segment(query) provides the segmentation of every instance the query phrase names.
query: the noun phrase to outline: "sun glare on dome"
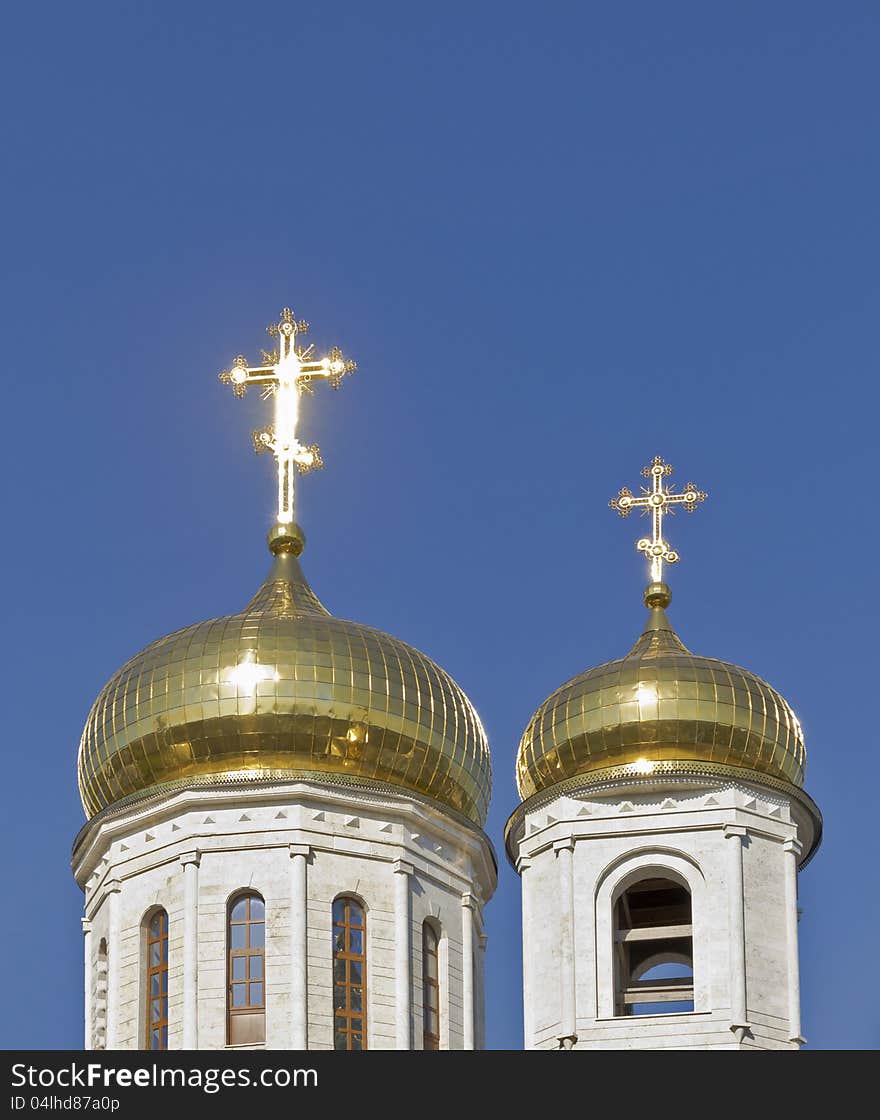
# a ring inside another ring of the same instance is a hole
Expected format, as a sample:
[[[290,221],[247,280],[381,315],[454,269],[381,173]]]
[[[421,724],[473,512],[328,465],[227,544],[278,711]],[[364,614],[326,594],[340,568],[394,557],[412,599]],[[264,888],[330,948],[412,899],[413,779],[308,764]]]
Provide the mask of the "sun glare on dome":
[[[277,681],[280,675],[270,666],[247,660],[241,662],[227,672],[222,683],[234,684],[240,692],[253,695],[259,683],[265,681]]]

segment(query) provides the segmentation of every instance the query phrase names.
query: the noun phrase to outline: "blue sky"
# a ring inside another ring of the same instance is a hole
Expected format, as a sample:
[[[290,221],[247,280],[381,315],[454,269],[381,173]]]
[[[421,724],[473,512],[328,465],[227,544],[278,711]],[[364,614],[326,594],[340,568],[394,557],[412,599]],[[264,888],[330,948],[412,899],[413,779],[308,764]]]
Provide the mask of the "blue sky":
[[[341,392],[308,399],[304,435],[320,443],[328,467],[300,487],[307,576],[333,613],[380,627],[425,650],[456,677],[482,712],[497,773],[489,832],[497,846],[515,799],[513,763],[517,740],[537,703],[574,672],[627,652],[642,624],[643,563],[632,545],[640,527],[609,512],[606,502],[658,452],[711,494],[694,518],[676,517],[668,534],[684,559],[671,574],[674,624],[690,649],[751,667],[790,699],[808,735],[807,788],[825,813],[826,842],[801,879],[804,1031],[816,1049],[878,1046],[876,970],[859,966],[876,952],[876,615],[877,355],[880,164],[877,135],[880,12],[873,3],[469,4],[115,3],[7,7],[2,18],[2,302],[4,325],[5,638],[4,832],[16,921],[6,925],[7,986],[18,1010],[0,1045],[71,1048],[81,1045],[81,897],[68,871],[69,846],[83,819],[74,777],[78,737],[92,699],[114,669],[158,634],[241,607],[263,578],[273,497],[270,463],[251,454],[249,432],[264,419],[256,396],[239,404],[215,379],[234,354],[256,356],[264,327],[286,303],[311,321],[318,345],[341,344],[360,364]],[[489,909],[489,1045],[520,1046],[519,881],[503,861],[499,890]]]

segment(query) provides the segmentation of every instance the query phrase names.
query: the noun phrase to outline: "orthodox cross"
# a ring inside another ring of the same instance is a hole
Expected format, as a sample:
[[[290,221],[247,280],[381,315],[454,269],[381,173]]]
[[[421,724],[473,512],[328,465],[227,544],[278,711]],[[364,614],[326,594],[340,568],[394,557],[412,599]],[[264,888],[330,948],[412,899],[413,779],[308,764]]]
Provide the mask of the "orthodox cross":
[[[679,555],[669,547],[662,534],[663,518],[665,514],[673,515],[676,505],[682,505],[688,514],[694,512],[697,505],[706,499],[707,494],[697,489],[694,483],[688,482],[683,492],[675,493],[672,488],[664,488],[663,481],[674,469],[659,456],[655,456],[652,464],[641,471],[642,476],[651,479],[651,489],[641,486],[642,494],[636,498],[628,488],[622,488],[617,497],[609,501],[609,506],[625,518],[634,509],[639,509],[644,514],[650,513],[652,517],[652,536],[640,539],[637,543],[637,549],[645,553],[651,563],[651,580],[657,584],[662,581],[663,563],[672,564],[679,560]]]
[[[236,358],[230,370],[218,375],[221,382],[230,384],[236,397],[243,397],[249,385],[262,385],[264,399],[274,396],[275,404],[274,423],[251,434],[256,453],[271,451],[276,459],[278,478],[278,522],[291,525],[294,520],[294,485],[296,469],[303,473],[322,468],[323,462],[317,445],[303,445],[297,438],[300,398],[303,392],[313,393],[315,380],[326,379],[335,390],[344,376],[356,368],[356,362],[344,358],[341,351],[334,347],[323,359],[313,356],[314,346],[298,348],[297,337],[308,332],[309,323],[297,319],[289,308],[284,308],[278,323],[267,327],[267,333],[278,340],[278,347],[270,352],[262,351],[264,365],[249,366],[244,356]]]

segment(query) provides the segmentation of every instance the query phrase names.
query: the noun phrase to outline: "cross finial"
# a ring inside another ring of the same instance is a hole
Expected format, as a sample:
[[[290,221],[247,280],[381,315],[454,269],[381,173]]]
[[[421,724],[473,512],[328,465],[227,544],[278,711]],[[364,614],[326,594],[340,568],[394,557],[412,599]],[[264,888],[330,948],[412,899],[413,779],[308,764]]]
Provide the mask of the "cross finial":
[[[315,380],[326,379],[335,390],[344,376],[357,368],[354,361],[345,359],[339,349],[333,347],[324,358],[314,357],[312,344],[305,349],[297,345],[297,338],[308,331],[310,325],[304,320],[297,320],[290,308],[283,308],[278,323],[267,326],[267,333],[278,340],[278,347],[270,352],[262,351],[263,365],[249,366],[244,356],[236,358],[230,370],[218,375],[221,382],[230,384],[236,397],[243,397],[249,385],[262,385],[264,399],[275,396],[274,423],[251,434],[256,453],[271,451],[276,459],[278,478],[278,523],[270,537],[270,546],[275,550],[274,542],[292,540],[294,527],[295,474],[322,468],[323,462],[317,445],[304,445],[298,439],[299,401],[303,392],[313,393]]]
[[[651,480],[651,489],[641,485],[641,495],[637,497],[626,487],[622,488],[617,497],[609,501],[609,506],[625,518],[634,508],[652,516],[652,536],[639,539],[636,548],[645,553],[650,562],[652,583],[662,583],[663,563],[672,564],[679,560],[679,555],[669,547],[662,534],[663,518],[665,514],[673,515],[676,505],[682,505],[688,514],[694,512],[697,505],[706,499],[707,494],[697,489],[694,483],[688,482],[682,493],[675,493],[672,487],[664,488],[663,482],[672,472],[673,468],[658,455],[654,457],[652,464],[642,469],[642,475]]]

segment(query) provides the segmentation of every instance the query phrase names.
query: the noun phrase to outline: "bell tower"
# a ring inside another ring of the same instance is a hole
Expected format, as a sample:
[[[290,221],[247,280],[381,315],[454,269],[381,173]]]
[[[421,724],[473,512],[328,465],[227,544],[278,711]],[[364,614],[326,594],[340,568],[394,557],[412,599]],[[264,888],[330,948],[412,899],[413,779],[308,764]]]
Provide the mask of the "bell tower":
[[[663,518],[681,504],[690,513],[707,496],[689,482],[680,494],[664,484],[672,469],[659,456],[642,472],[651,482],[637,498],[624,488],[611,504],[623,517],[640,508],[652,518],[652,534],[636,545],[651,562],[651,580],[644,597],[649,619],[628,655],[581,673],[560,687],[538,709],[522,736],[517,759],[517,777],[522,803],[508,821],[505,846],[522,882],[525,1049],[798,1049],[802,1044],[799,989],[797,875],[819,846],[822,825],[820,811],[804,791],[805,749],[801,725],[783,697],[752,672],[716,659],[691,654],[666,617],[672,594],[663,579],[663,565],[679,560],[662,536]]]

